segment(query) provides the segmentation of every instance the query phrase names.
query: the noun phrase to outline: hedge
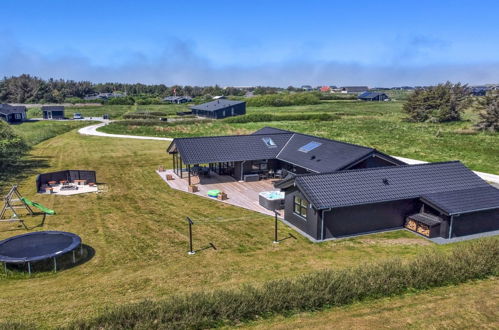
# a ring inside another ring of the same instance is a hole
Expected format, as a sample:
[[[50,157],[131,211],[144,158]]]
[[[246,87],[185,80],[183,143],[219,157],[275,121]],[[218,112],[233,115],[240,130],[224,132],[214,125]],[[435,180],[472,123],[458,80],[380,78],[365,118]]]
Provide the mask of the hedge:
[[[126,329],[133,328],[150,329],[154,328],[189,329],[201,329],[225,325],[233,325],[240,322],[273,315],[317,310],[332,306],[338,306],[363,300],[401,294],[410,290],[420,290],[434,287],[460,283],[499,274],[499,245],[496,237],[459,245],[448,252],[427,249],[418,257],[408,260],[398,258],[368,263],[348,269],[319,271],[296,278],[275,280],[258,287],[248,285],[236,290],[219,290],[175,296],[163,301],[157,302],[146,301],[109,310],[99,317],[72,323],[68,328],[75,329]]]

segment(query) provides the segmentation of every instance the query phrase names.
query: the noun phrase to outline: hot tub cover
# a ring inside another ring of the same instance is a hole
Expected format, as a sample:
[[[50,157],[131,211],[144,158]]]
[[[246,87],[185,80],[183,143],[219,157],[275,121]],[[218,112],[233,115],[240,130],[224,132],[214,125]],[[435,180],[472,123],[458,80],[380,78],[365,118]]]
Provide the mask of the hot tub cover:
[[[60,231],[40,231],[14,236],[6,239],[0,242],[0,261],[8,263],[19,263],[39,261],[51,258],[71,251],[77,248],[81,243],[81,238],[77,235],[72,233]]]

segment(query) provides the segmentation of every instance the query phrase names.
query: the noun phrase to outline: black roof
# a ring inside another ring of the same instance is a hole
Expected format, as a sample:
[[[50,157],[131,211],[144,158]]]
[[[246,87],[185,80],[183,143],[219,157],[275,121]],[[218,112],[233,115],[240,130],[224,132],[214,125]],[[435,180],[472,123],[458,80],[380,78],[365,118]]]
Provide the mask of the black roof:
[[[26,107],[24,106],[14,106],[7,104],[0,104],[0,114],[7,115],[17,113],[21,113],[26,112]]]
[[[313,136],[296,133],[294,133],[283,150],[278,154],[277,158],[287,162],[317,173],[327,172],[342,169],[348,165],[366,156],[375,150],[370,148],[346,143]],[[298,150],[310,143],[321,144],[306,153]]]
[[[194,110],[214,111],[222,109],[233,106],[238,104],[245,103],[244,101],[239,101],[223,99],[217,99],[217,100],[205,103],[199,105],[191,106],[190,108]]]
[[[268,134],[287,133],[293,133],[293,132],[281,129],[266,126],[252,133],[252,135],[258,135],[262,134],[264,135]]]
[[[488,186],[459,190],[441,192],[423,195],[421,199],[429,204],[450,215],[460,214],[499,208],[499,190],[490,185]]]
[[[378,92],[368,92],[366,91],[358,96],[359,99],[372,99],[382,95],[388,96],[384,93]]]
[[[65,106],[42,106],[41,109],[43,111],[64,111]]]
[[[274,159],[292,135],[292,133],[286,134],[252,135],[217,136],[209,137],[183,138],[175,138],[168,149],[169,152],[174,147],[179,151],[183,162],[186,164],[200,164],[214,162],[224,162],[269,159]],[[268,147],[262,139],[270,137],[275,144],[275,147]]]
[[[439,217],[431,214],[425,213],[419,213],[411,215],[408,218],[412,219],[432,227],[441,223],[442,219]]]
[[[268,159],[278,159],[317,173],[328,172],[339,170],[376,152],[375,149],[303,134],[278,129],[270,127],[266,127],[250,135],[220,136],[209,137],[179,138],[174,139],[168,148],[168,152],[179,151],[184,164],[191,164]],[[318,146],[307,152],[299,150],[310,143],[314,143]],[[276,146],[269,147],[264,143],[263,139],[271,139]]]
[[[316,209],[324,209],[399,200],[419,198],[425,195],[443,192],[485,187],[490,187],[487,183],[457,160],[452,162],[432,163],[416,165],[405,165],[343,171],[319,174],[299,175],[295,178],[295,183]]]

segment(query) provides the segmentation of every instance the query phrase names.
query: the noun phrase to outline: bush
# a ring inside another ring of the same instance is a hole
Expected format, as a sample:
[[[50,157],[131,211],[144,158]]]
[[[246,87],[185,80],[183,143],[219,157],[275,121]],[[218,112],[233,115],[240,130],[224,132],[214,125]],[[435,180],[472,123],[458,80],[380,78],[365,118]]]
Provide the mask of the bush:
[[[0,173],[7,171],[9,167],[16,163],[23,155],[28,149],[28,145],[21,137],[17,135],[9,125],[4,121],[0,119]]]
[[[281,106],[304,105],[311,105],[320,103],[319,97],[314,93],[297,93],[293,94],[282,93],[278,94],[272,94],[255,96],[246,100],[248,106],[253,106],[257,107],[264,106]]]
[[[404,112],[408,114],[407,120],[417,122],[426,122],[424,121],[439,122],[457,121],[461,120],[461,115],[465,108],[469,105],[470,95],[467,85],[455,84],[448,82],[445,84],[441,84],[424,89],[417,89],[408,97],[406,102],[403,107]]]
[[[279,121],[309,121],[313,120],[318,121],[331,121],[339,118],[338,116],[330,114],[325,113],[313,114],[288,114],[282,115],[263,113],[255,113],[253,114],[247,114],[247,115],[231,117],[224,119],[225,122],[234,123],[264,122]]]
[[[293,279],[274,280],[260,287],[246,286],[238,290],[217,290],[207,293],[196,293],[174,297],[162,302],[153,302],[147,301],[114,309],[92,320],[75,322],[69,327],[73,329],[114,329],[143,328],[200,329],[252,320],[260,316],[268,316],[273,314],[317,310],[325,307],[342,305],[370,298],[377,298],[404,293],[408,290],[419,290],[439,286],[462,283],[468,280],[483,278],[499,274],[499,244],[495,237],[461,245],[446,253],[428,250],[422,255],[410,261],[395,259],[374,262],[349,269],[319,271]]]
[[[487,131],[495,132],[499,132],[499,93],[495,93],[486,96],[480,103],[479,121],[476,126],[477,129]]]
[[[107,104],[112,105],[133,105],[135,104],[135,100],[133,97],[129,96],[124,96],[126,97],[118,97],[112,98],[104,102]]]

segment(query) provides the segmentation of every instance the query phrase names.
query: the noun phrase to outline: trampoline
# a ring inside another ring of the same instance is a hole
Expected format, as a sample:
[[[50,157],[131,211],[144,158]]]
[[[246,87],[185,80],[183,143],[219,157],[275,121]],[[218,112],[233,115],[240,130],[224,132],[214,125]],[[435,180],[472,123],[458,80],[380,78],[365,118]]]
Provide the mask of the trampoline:
[[[75,250],[79,247],[81,252],[81,238],[77,235],[72,233],[59,231],[40,231],[14,236],[6,239],[0,242],[0,262],[4,262],[5,268],[9,264],[28,264],[28,272],[31,273],[31,263],[51,259],[53,259],[54,267],[54,271],[57,271],[57,264],[56,257],[73,251],[73,263],[76,263]]]

